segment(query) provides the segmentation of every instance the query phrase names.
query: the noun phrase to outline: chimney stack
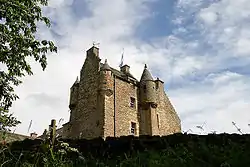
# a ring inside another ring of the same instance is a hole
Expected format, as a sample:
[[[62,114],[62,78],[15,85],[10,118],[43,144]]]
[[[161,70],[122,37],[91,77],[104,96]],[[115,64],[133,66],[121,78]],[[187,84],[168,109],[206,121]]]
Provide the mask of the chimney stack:
[[[97,57],[99,57],[99,48],[98,48],[95,46],[91,47],[88,51],[87,49],[87,54],[88,56],[93,55]]]
[[[120,70],[122,72],[126,74],[129,73],[130,66],[126,65],[125,65],[121,67]]]

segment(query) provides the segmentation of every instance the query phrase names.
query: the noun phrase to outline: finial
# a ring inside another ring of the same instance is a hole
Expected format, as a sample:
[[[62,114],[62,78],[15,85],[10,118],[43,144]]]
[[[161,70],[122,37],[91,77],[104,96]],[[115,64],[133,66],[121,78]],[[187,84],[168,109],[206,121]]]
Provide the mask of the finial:
[[[102,67],[101,66],[101,70],[110,70],[110,68],[108,64],[107,59],[105,59],[105,61]]]
[[[99,47],[100,43],[95,43],[97,42],[93,41],[93,47]]]
[[[144,69],[147,69],[147,65],[145,63]]]

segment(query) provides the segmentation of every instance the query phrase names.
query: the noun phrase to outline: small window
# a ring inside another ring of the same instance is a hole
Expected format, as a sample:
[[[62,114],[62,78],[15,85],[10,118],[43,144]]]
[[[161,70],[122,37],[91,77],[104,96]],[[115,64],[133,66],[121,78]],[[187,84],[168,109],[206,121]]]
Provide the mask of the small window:
[[[156,89],[160,88],[159,87],[159,82],[156,82]]]
[[[130,98],[130,107],[134,108],[135,106],[135,98],[131,97]]]
[[[133,135],[137,134],[136,133],[136,123],[132,122],[131,123],[131,130],[130,131],[132,132],[129,132]]]
[[[159,115],[157,113],[157,119],[158,129],[159,127]]]
[[[146,85],[143,86],[144,92],[145,94],[146,92]]]

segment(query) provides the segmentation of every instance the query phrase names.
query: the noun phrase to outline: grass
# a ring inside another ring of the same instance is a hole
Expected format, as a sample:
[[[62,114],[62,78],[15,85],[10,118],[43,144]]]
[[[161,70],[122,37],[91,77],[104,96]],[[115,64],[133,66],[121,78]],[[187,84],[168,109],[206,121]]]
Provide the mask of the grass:
[[[87,141],[81,140],[69,141],[70,145],[61,141],[57,141],[55,146],[52,147],[48,141],[43,141],[35,145],[35,141],[27,140],[20,142],[16,142],[8,146],[2,146],[0,154],[0,163],[3,166],[28,166],[66,167],[81,166],[98,166],[103,167],[107,166],[134,167],[146,166],[183,167],[187,166],[194,167],[210,167],[215,166],[219,167],[248,166],[250,163],[250,150],[246,148],[250,148],[250,135],[222,134],[213,134],[204,136],[179,134],[160,138],[160,137],[145,139],[137,139],[129,137],[125,137],[116,140],[121,145],[110,145],[111,141]],[[74,146],[79,149],[72,148]]]

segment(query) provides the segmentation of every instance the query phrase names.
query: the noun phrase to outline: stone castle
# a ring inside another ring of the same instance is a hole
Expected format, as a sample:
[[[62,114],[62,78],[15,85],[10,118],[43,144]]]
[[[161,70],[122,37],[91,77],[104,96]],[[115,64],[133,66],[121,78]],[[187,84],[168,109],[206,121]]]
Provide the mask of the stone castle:
[[[140,81],[137,80],[130,72],[130,67],[127,65],[121,66],[119,71],[109,66],[106,59],[102,64],[99,55],[99,48],[94,46],[88,50],[84,64],[80,72],[80,81],[78,78],[72,86],[70,90],[70,100],[69,104],[70,112],[70,121],[63,125],[63,137],[68,138],[81,138],[90,139],[98,137],[102,137],[105,138],[109,136],[115,137],[131,135],[139,136],[140,135],[166,135],[181,132],[181,122],[176,112],[164,90],[164,82],[158,78],[154,80],[146,65],[145,66]]]

